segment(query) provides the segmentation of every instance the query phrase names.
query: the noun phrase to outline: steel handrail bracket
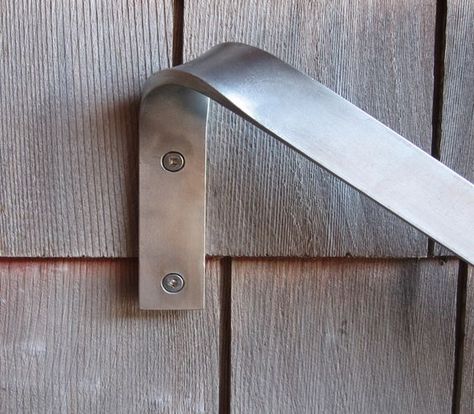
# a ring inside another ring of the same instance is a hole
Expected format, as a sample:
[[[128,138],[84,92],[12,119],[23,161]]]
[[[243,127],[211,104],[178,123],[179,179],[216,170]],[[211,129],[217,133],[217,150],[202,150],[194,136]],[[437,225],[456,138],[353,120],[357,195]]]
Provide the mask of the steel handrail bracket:
[[[390,129],[332,91],[266,52],[244,44],[226,43],[217,46],[195,60],[180,66],[156,73],[146,83],[141,104],[139,124],[139,284],[140,307],[144,309],[198,309],[204,307],[205,244],[206,128],[209,98],[213,99],[315,162],[472,264],[474,260],[474,185]]]

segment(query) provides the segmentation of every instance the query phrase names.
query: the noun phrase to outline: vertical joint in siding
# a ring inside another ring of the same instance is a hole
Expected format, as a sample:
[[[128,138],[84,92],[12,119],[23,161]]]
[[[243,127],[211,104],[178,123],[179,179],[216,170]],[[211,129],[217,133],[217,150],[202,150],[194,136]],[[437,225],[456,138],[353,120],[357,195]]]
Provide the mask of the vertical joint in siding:
[[[172,65],[175,66],[179,65],[183,63],[183,42],[184,20],[184,0],[173,0],[173,40],[172,61]]]
[[[444,84],[445,59],[446,37],[447,4],[447,0],[438,0],[436,10],[435,35],[434,43],[433,90],[432,121],[432,136],[431,155],[439,161],[441,153],[442,125],[443,100]],[[428,256],[434,256],[434,243],[433,239],[428,239]]]
[[[464,341],[465,333],[465,324],[466,302],[467,289],[468,269],[467,263],[460,261],[457,290],[456,311],[455,344],[455,354],[454,375],[452,407],[452,414],[459,414],[460,410],[461,394],[462,385]]]
[[[220,360],[219,397],[219,414],[230,413],[231,383],[231,309],[232,305],[231,301],[232,279],[232,259],[229,257],[224,257],[221,261],[221,275],[222,279],[221,284],[222,288],[221,293],[221,300],[220,351]]]

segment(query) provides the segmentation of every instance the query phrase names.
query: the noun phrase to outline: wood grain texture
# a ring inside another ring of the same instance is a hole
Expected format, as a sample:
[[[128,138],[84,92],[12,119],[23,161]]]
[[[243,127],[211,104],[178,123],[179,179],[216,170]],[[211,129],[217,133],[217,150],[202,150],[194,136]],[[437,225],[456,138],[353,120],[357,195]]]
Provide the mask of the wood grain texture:
[[[239,260],[232,262],[232,384],[231,399],[234,412],[251,413],[404,413],[450,413],[453,381],[457,276],[458,262],[454,260],[445,263],[432,260],[321,260],[317,261],[281,260]]]
[[[470,181],[474,182],[474,52],[474,3],[470,0],[448,0],[447,5],[446,38],[442,123],[440,150],[440,160]],[[446,249],[438,245],[434,251],[438,254],[453,254]]]
[[[149,74],[170,65],[172,38],[172,1],[130,0],[107,1],[103,0],[59,1],[2,0],[0,8],[0,50],[2,62],[0,72],[0,256],[126,256],[136,254],[137,200],[137,113],[141,87]]]
[[[467,179],[474,182],[474,67],[473,63],[474,59],[474,3],[469,0],[448,0],[448,11],[446,27],[446,40],[443,114],[442,123],[441,160]]]
[[[185,61],[194,57],[221,41],[240,41],[266,49],[336,91],[427,151],[431,148],[431,124],[435,11],[435,1],[366,0],[354,2],[325,0],[242,0],[232,1],[212,0],[205,2],[185,1],[184,49]],[[424,236],[309,161],[225,110],[214,106],[209,125],[207,239],[207,253],[244,256],[343,256],[347,254],[361,256],[426,256],[427,240]]]
[[[218,401],[220,298],[220,264],[218,260],[209,260],[207,268],[206,310],[182,312],[176,311],[158,312],[138,310],[136,261],[56,261],[32,262],[23,261],[0,261],[0,410],[2,414],[25,413],[198,413],[217,413]]]
[[[474,267],[470,266],[468,270],[466,304],[464,334],[464,343],[462,357],[462,372],[460,402],[460,414],[470,414],[474,412],[474,336]]]

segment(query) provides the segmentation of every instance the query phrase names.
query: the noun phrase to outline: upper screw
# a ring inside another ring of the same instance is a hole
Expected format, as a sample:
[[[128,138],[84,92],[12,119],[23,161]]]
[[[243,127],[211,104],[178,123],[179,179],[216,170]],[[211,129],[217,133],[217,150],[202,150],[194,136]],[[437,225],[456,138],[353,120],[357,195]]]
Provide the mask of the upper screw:
[[[177,172],[181,170],[184,166],[185,165],[185,161],[184,156],[180,153],[175,151],[171,151],[167,153],[162,157],[162,165],[165,170],[172,172]]]
[[[183,278],[180,274],[176,273],[168,273],[162,280],[162,286],[165,291],[169,293],[176,293],[180,292],[183,288],[185,283]]]

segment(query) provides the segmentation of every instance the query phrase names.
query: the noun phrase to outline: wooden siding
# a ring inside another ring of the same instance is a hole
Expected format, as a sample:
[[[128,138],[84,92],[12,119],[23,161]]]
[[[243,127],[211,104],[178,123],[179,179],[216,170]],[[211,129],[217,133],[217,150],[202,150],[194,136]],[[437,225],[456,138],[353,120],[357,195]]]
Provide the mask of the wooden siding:
[[[469,0],[448,0],[446,31],[446,41],[444,83],[444,93],[442,123],[441,161],[470,181],[474,181],[474,68],[474,31],[473,27],[474,17],[474,3]]]
[[[458,260],[410,259],[427,255],[427,238],[296,153],[215,104],[208,124],[207,253],[228,259],[207,258],[206,310],[189,312],[143,312],[138,310],[136,260],[116,258],[137,255],[137,112],[141,88],[148,75],[171,64],[183,48],[185,62],[221,41],[241,41],[264,48],[330,87],[429,152],[432,146],[432,120],[434,52],[443,46],[435,43],[436,9],[445,3],[426,0],[363,0],[355,2],[323,0],[175,0],[62,1],[2,0],[0,4],[0,345],[0,413],[48,412],[159,413],[363,412],[422,413],[473,412],[474,373],[474,272],[458,274]],[[474,3],[468,0],[447,0],[446,36],[439,152],[441,160],[470,180],[474,180],[473,94],[474,80]],[[436,255],[451,254],[435,245]],[[70,259],[84,256],[101,260]]]
[[[468,270],[467,279],[467,286],[463,332],[460,356],[460,372],[458,373],[460,377],[459,388],[460,386],[459,401],[459,412],[462,414],[469,414],[474,412],[474,324],[474,267],[470,266]]]
[[[121,0],[113,5],[97,0],[70,3],[6,1],[2,17],[5,64],[0,67],[1,106],[0,183],[0,254],[4,256],[51,257],[119,257],[136,255],[136,203],[137,158],[136,111],[141,88],[147,75],[170,64],[173,18],[171,0],[158,3]],[[300,1],[257,2],[249,0],[234,2],[185,2],[184,39],[185,60],[195,56],[222,40],[238,40],[264,47],[334,89],[428,151],[431,145],[431,119],[434,6],[431,2],[391,1],[377,2],[365,1],[348,5],[322,1]],[[207,253],[214,255],[261,256],[426,256],[427,238],[324,171],[222,109],[214,108],[209,140]]]
[[[474,3],[469,0],[449,0],[447,10],[446,33],[446,42],[444,66],[443,106],[442,115],[440,151],[440,157],[441,161],[470,181],[474,183],[474,33],[473,25],[474,17]],[[437,244],[435,254],[453,254]]]
[[[23,413],[171,413],[217,413],[218,402],[221,265],[217,259],[208,261],[207,271],[206,310],[189,312],[145,312],[138,309],[137,286],[137,262],[132,260],[78,261],[4,261],[0,261],[0,412],[4,414]]]
[[[458,266],[457,261],[417,260],[388,261],[345,260],[250,260],[240,259],[232,263],[231,402],[233,412],[256,413],[424,413],[429,414],[450,412],[454,369],[456,291]]]
[[[2,0],[0,25],[2,58],[0,69],[0,256],[51,257],[101,257],[132,256],[136,254],[137,220],[137,113],[142,85],[150,74],[169,65],[172,40],[172,16],[171,0],[160,1],[117,0],[56,1]]]

